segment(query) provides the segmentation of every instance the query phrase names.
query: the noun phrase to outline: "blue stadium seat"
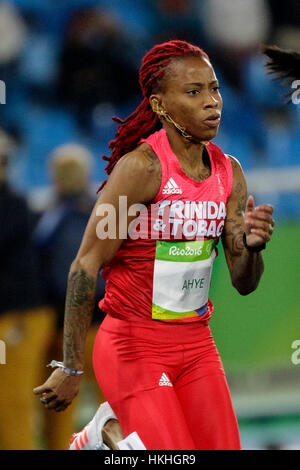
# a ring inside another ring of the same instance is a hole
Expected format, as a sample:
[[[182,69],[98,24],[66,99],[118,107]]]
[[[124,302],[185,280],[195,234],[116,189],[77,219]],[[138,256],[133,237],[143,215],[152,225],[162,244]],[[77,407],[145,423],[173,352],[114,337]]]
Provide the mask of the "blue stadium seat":
[[[217,145],[227,154],[231,155],[238,159],[242,166],[244,170],[252,169],[253,165],[251,142],[250,138],[245,134],[241,134],[227,133],[220,131],[216,138],[212,141]]]
[[[94,157],[93,174],[93,180],[96,184],[98,186],[105,180],[107,179],[107,175],[105,171],[105,168],[108,162],[107,162],[101,159],[102,155],[106,155],[108,156],[110,155],[110,151],[105,143],[100,143],[96,144],[92,142],[88,146],[89,149],[92,153]]]
[[[284,222],[290,220],[295,220],[300,219],[300,192],[278,192],[274,191],[274,192],[263,193],[259,194],[254,194],[255,204],[258,205],[265,203],[273,205],[274,209],[274,217],[276,221]]]
[[[12,0],[15,5],[25,14],[34,19],[33,27],[40,32],[53,33],[62,34],[71,12],[78,8],[93,6],[97,6],[102,2],[99,0],[60,0],[59,5],[52,0]]]
[[[274,126],[268,128],[265,135],[265,141],[266,149],[268,156],[268,164],[273,167],[284,167],[286,166],[300,164],[300,144],[299,137],[293,134],[288,127],[278,126]]]
[[[289,160],[290,165],[300,166],[300,137],[299,133],[295,134],[293,133],[291,136],[290,141]]]
[[[40,4],[39,0],[11,0],[13,4],[17,6],[19,8],[26,11],[27,10],[32,10],[36,8],[40,8],[39,4]]]
[[[36,11],[40,12],[51,9],[58,9],[58,7],[53,0],[11,0],[12,3],[22,10],[27,11]],[[60,4],[59,7],[69,7],[76,8],[93,7],[101,5],[102,1],[100,0],[60,0]]]
[[[248,60],[244,65],[242,71],[242,78],[244,90],[248,94],[250,99],[258,106],[268,106],[273,108],[278,107],[282,107],[283,101],[283,97],[286,93],[286,88],[282,86],[279,82],[273,81],[270,75],[266,74],[266,70],[264,66],[265,60],[263,56],[259,55],[255,55]]]
[[[281,213],[283,208],[282,206],[282,202],[280,202],[280,194],[276,191],[273,192],[259,193],[259,194],[252,192],[252,193],[254,197],[256,207],[257,206],[261,204],[271,204],[274,208],[274,217],[276,211],[276,221],[277,219]]]
[[[31,108],[23,122],[22,130],[24,134],[25,138],[26,151],[28,156],[28,171],[27,175],[29,184],[33,186],[47,184],[47,178],[45,164],[47,158],[50,152],[56,147],[65,143],[77,141],[79,135],[77,127],[72,116],[66,112],[61,110],[51,109]]]
[[[228,85],[221,72],[218,69],[216,73],[219,80],[221,89],[221,93],[223,100],[223,108],[221,128],[227,133],[236,135],[247,134],[252,141],[255,147],[262,147],[263,143],[262,130],[263,124],[262,117],[257,108],[251,101],[246,93],[242,91],[237,91]]]
[[[151,36],[154,18],[149,7],[152,7],[151,0],[139,0],[138,3],[131,0],[114,0],[113,2],[110,0],[101,0],[101,6],[113,11],[122,22],[123,32],[128,33],[132,36],[142,37],[141,38]]]
[[[54,35],[36,34],[31,34],[28,39],[27,43],[19,63],[19,72],[21,80],[30,85],[48,86],[52,83],[56,76],[58,67],[58,63],[59,43]]]
[[[282,221],[291,220],[295,220],[300,219],[300,192],[292,192],[290,193],[280,193],[279,196],[277,206],[275,206],[276,216]]]

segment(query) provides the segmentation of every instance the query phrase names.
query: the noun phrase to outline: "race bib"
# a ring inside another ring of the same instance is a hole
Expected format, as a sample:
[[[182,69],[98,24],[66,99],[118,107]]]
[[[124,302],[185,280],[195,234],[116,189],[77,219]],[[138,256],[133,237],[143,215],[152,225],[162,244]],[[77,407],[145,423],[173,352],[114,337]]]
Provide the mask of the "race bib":
[[[171,320],[199,316],[203,315],[206,311],[213,263],[216,253],[215,247],[216,243],[216,239],[212,239],[204,241],[165,241],[157,240],[156,247],[154,267],[153,288],[152,313],[152,319],[158,319]]]

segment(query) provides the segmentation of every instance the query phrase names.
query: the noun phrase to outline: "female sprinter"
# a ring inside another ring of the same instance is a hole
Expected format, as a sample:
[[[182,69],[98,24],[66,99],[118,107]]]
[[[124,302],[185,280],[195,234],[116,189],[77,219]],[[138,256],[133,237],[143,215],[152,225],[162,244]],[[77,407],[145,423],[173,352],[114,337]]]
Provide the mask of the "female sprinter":
[[[213,263],[217,253],[216,245],[221,237],[233,286],[244,296],[256,289],[263,272],[262,250],[270,239],[273,229],[272,207],[266,204],[255,207],[253,196],[247,197],[246,183],[239,161],[225,154],[211,141],[217,134],[221,118],[222,102],[217,78],[208,56],[199,48],[188,43],[175,40],[154,47],[144,58],[140,71],[140,82],[144,98],[139,107],[125,121],[117,120],[120,124],[115,140],[110,143],[112,152],[107,169],[109,176],[92,213],[79,252],[70,269],[67,293],[64,333],[64,360],[44,384],[35,390],[47,408],[60,411],[66,408],[78,392],[81,372],[84,366],[84,344],[94,305],[97,277],[101,268],[107,281],[106,294],[100,305],[107,315],[99,330],[94,347],[94,369],[99,385],[117,417],[125,437],[135,430],[147,449],[240,449],[239,432],[222,364],[208,325],[213,309],[208,294]],[[109,207],[115,208],[117,229],[99,238],[99,223],[104,221]],[[125,220],[130,233],[125,240],[119,234]],[[141,213],[133,230],[137,207]],[[126,199],[128,210],[120,209]]]

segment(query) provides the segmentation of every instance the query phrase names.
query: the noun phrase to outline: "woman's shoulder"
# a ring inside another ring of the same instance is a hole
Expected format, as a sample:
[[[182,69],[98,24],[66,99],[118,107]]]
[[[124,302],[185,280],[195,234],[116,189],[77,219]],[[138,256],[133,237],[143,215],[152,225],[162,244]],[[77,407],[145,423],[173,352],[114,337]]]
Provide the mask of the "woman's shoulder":
[[[145,143],[143,143],[134,150],[124,155],[116,164],[108,180],[108,187],[112,186],[119,191],[123,191],[136,192],[140,202],[148,202],[155,198],[159,190],[161,182],[161,166],[159,160],[149,145]]]
[[[132,175],[137,175],[138,177],[155,175],[156,174],[161,175],[161,166],[160,161],[150,145],[144,142],[139,145],[136,149],[126,154],[120,159],[116,165],[116,169],[120,171],[128,171],[132,172]]]

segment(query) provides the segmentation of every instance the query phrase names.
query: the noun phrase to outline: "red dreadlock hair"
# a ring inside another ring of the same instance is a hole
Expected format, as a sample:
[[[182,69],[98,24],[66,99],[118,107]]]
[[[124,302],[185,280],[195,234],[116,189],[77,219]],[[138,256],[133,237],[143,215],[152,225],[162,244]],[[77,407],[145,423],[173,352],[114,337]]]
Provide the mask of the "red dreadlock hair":
[[[111,118],[116,122],[120,124],[115,135],[115,139],[109,142],[109,146],[112,150],[111,157],[102,156],[102,159],[109,162],[105,169],[106,173],[109,175],[117,162],[122,156],[136,148],[141,138],[146,138],[152,133],[161,128],[161,124],[157,114],[153,112],[149,100],[149,98],[161,79],[163,78],[166,66],[175,58],[192,56],[209,58],[205,52],[198,47],[184,41],[178,40],[174,40],[154,46],[144,57],[139,73],[139,81],[144,98],[142,102],[134,112],[124,120],[117,117]],[[98,192],[105,186],[105,180],[100,187]]]

